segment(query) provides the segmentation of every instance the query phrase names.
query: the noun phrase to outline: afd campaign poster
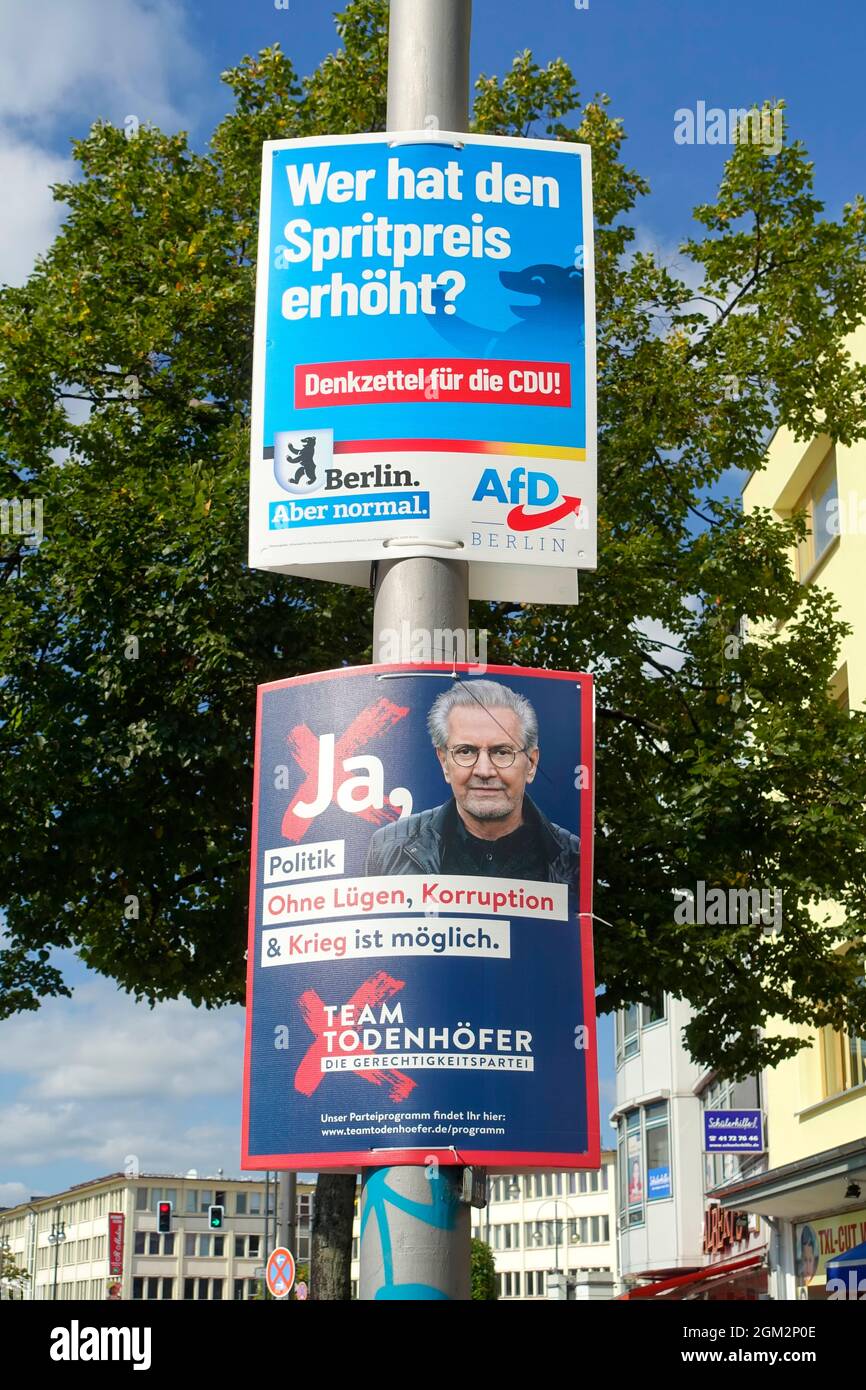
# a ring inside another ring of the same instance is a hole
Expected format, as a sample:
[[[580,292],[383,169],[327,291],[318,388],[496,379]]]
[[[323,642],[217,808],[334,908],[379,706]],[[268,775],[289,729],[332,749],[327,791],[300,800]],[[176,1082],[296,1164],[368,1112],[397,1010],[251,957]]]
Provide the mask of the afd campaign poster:
[[[505,1172],[526,1167],[597,1167],[600,1161],[591,910],[593,810],[593,689],[590,675],[499,667],[347,667],[270,684],[259,688],[249,930],[243,1168],[357,1168],[425,1162],[480,1164]]]
[[[422,131],[266,142],[264,146],[258,258],[250,485],[250,564],[256,568],[367,585],[370,561],[389,556],[452,554],[470,563],[470,597],[575,603],[578,570],[596,565],[595,346],[590,150],[580,144]]]

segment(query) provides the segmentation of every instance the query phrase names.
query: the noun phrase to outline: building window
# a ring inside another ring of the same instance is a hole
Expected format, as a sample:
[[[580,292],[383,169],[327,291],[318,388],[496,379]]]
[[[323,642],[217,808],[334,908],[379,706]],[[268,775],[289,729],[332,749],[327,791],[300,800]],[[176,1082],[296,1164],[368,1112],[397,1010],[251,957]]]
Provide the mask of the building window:
[[[244,1237],[236,1235],[234,1239],[234,1253],[236,1258],[242,1258],[244,1255]]]
[[[168,1233],[163,1236],[163,1255],[168,1256],[174,1256],[174,1251],[175,1237],[173,1233]]]
[[[619,1118],[618,1150],[620,1181],[620,1222],[630,1226],[641,1225],[644,1221],[644,1200],[643,1157],[641,1137],[641,1111],[636,1109]]]
[[[162,1300],[173,1300],[173,1279],[170,1277],[162,1277]]]
[[[825,1093],[827,1097],[866,1084],[866,1035],[859,1035],[854,1032],[837,1031],[825,1026],[821,1031],[821,1036],[825,1083]]]
[[[520,1297],[520,1287],[521,1277],[519,1272],[506,1272],[496,1276],[498,1295],[503,1298]]]
[[[237,1192],[235,1200],[235,1212],[236,1216],[245,1216],[247,1213],[247,1192]]]
[[[249,1213],[252,1217],[261,1215],[262,1205],[262,1195],[260,1191],[251,1191],[249,1195]]]
[[[804,512],[809,532],[797,546],[797,576],[803,583],[839,532],[838,491],[835,450],[835,445],[828,453],[795,507],[794,512]]]
[[[184,1300],[191,1300],[195,1298],[195,1284],[196,1282],[194,1278],[184,1278]]]
[[[153,1255],[159,1255],[160,1251],[160,1235],[157,1233],[149,1233],[148,1238],[148,1254]]]
[[[642,1027],[646,1028],[664,1020],[666,1016],[665,1011],[665,996],[662,990],[651,997],[650,1002],[642,1005]]]
[[[216,1278],[212,1280],[213,1289],[212,1294],[212,1299],[216,1301],[221,1301],[223,1297],[223,1286],[224,1280],[221,1278]]]
[[[639,1020],[640,1014],[638,1005],[632,1004],[625,1009],[617,1011],[615,1027],[616,1041],[616,1066],[620,1065],[626,1060],[638,1054],[640,1049],[639,1030]]]
[[[144,1279],[140,1277],[133,1277],[133,1289],[132,1294],[133,1300],[143,1300]]]
[[[211,1253],[211,1236],[208,1234],[202,1234],[199,1238],[199,1257],[210,1257]]]
[[[145,1255],[147,1233],[142,1231],[136,1231],[134,1234],[134,1255]]]
[[[747,1155],[741,1157],[733,1153],[704,1153],[705,1179],[705,1190],[709,1192],[718,1186],[732,1180],[740,1174],[743,1162],[747,1161]],[[723,1110],[733,1108],[735,1084],[732,1080],[721,1080],[713,1083],[704,1090],[702,1097],[703,1110]]]
[[[644,1113],[646,1152],[646,1201],[662,1200],[672,1197],[672,1185],[668,1114],[668,1107],[666,1101],[646,1107]]]
[[[187,1214],[194,1214],[198,1212],[198,1194],[196,1189],[188,1189],[186,1193],[185,1210]]]
[[[213,1237],[213,1253],[215,1257],[221,1258],[224,1254],[224,1243],[225,1237],[221,1235]]]
[[[148,1208],[148,1189],[145,1187],[136,1188],[136,1211],[146,1211]]]
[[[234,1279],[233,1284],[234,1292],[233,1297],[235,1301],[244,1301],[244,1287],[245,1281],[242,1279]]]
[[[298,1248],[298,1254],[300,1260],[310,1259],[310,1236],[300,1236],[297,1238]]]
[[[542,1297],[545,1293],[545,1271],[541,1270],[526,1271],[525,1280],[527,1297]]]
[[[207,1214],[209,1206],[213,1204],[213,1194],[212,1190],[201,1190],[199,1194],[199,1211],[203,1214]]]
[[[255,1258],[259,1256],[260,1250],[260,1245],[261,1237],[257,1234],[251,1234],[248,1239],[248,1254],[250,1258]]]

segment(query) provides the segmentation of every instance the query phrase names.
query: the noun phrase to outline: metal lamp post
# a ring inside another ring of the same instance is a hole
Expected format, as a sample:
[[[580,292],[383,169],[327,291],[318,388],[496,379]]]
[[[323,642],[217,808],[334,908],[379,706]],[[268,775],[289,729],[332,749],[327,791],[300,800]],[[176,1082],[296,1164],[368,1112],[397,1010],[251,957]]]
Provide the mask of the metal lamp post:
[[[555,1208],[554,1224],[555,1228],[555,1272],[559,1276],[559,1225],[558,1208],[560,1204],[565,1205],[571,1219],[577,1221],[569,1203],[563,1199],[558,1198],[549,1198],[542,1202],[535,1219],[540,1222],[540,1212],[548,1205],[553,1204]],[[565,1279],[567,1283],[567,1272],[563,1271]]]
[[[60,1219],[61,1207],[56,1207],[54,1214],[55,1218],[48,1239],[48,1243],[54,1246],[54,1267],[53,1280],[52,1301],[56,1301],[57,1295],[59,1252],[60,1246],[66,1239],[65,1222]]]

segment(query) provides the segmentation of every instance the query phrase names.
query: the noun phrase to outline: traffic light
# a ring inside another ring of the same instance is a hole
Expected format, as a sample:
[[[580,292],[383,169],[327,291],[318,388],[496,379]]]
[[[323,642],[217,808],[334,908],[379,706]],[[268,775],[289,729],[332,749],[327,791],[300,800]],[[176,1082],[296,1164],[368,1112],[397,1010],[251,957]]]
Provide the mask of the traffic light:
[[[211,1229],[222,1229],[223,1225],[224,1211],[223,1205],[213,1204],[209,1206],[209,1225]]]
[[[158,1232],[163,1234],[171,1232],[172,1204],[170,1201],[160,1201],[158,1204]]]

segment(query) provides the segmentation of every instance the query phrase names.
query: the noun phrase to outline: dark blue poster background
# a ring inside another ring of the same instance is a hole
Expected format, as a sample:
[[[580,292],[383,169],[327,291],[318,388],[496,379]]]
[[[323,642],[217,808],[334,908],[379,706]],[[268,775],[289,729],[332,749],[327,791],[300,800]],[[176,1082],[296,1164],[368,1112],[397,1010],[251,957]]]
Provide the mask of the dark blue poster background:
[[[562,912],[522,917],[512,909],[482,916],[470,907],[420,908],[422,883],[461,883],[488,890],[501,880],[418,874],[410,886],[413,905],[338,912],[352,879],[371,884],[407,883],[405,878],[364,880],[364,863],[372,833],[397,819],[410,795],[413,814],[452,800],[425,724],[434,697],[454,683],[450,668],[367,667],[297,678],[260,688],[253,837],[244,1108],[244,1167],[348,1167],[421,1161],[423,1155],[511,1170],[522,1165],[597,1166],[599,1144],[591,922],[592,744],[591,677],[490,667],[483,676],[528,697],[538,715],[540,758],[537,774],[527,791],[543,817],[581,837],[579,878],[567,889],[536,881],[508,880],[541,903],[556,891]],[[423,953],[350,956],[350,948],[393,920],[417,934]],[[470,941],[495,938],[501,944],[484,954],[436,954],[430,942],[457,923]],[[322,1070],[323,1059],[347,1057],[350,1069],[366,1054],[394,1055],[432,1058],[432,1062],[372,1070]],[[298,876],[265,882],[265,863],[279,863],[279,849]],[[282,905],[308,900],[298,917],[279,916]],[[476,673],[458,665],[459,680],[477,679]],[[333,872],[343,845],[343,874]],[[264,926],[265,904],[276,910]]]

